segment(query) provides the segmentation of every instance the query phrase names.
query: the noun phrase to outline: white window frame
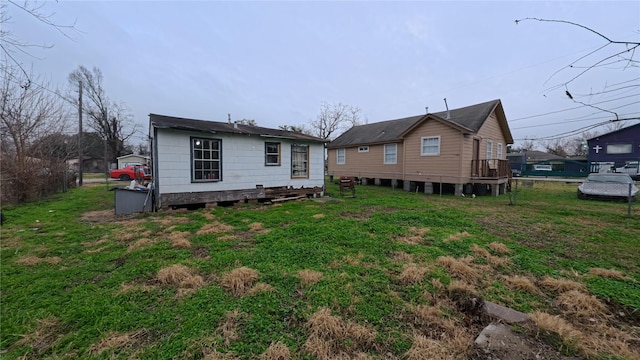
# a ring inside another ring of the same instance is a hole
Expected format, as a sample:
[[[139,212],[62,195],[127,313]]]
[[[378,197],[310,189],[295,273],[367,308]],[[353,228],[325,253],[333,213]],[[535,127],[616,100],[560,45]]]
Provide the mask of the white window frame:
[[[344,148],[338,148],[336,151],[336,164],[338,165],[342,165],[346,164],[346,149]]]
[[[493,141],[491,140],[487,140],[486,145],[486,160],[492,160],[493,156]]]
[[[441,136],[431,136],[427,137],[422,137],[421,140],[421,156],[438,156],[440,155],[441,143]],[[425,141],[430,140],[434,140],[432,139],[437,139],[437,145],[430,145],[427,147],[432,147],[436,146],[437,148],[435,152],[431,151],[432,152],[425,152]]]
[[[215,182],[222,181],[222,140],[218,139],[197,137],[191,137],[190,141],[191,155],[191,182]]]
[[[265,166],[280,166],[281,164],[281,143],[277,142],[265,142]],[[270,146],[273,147],[273,146],[277,147],[275,152],[269,150]],[[275,158],[276,162],[270,161],[269,159],[271,158]]]
[[[358,148],[358,152],[361,153],[365,153],[369,152],[369,146],[361,146]]]
[[[389,144],[385,144],[384,146],[383,159],[383,163],[386,164],[397,164],[397,143],[393,143]],[[388,160],[386,159],[390,156],[393,156],[393,158]],[[393,148],[393,152],[390,151],[391,148]]]
[[[309,178],[309,145],[303,144],[291,144],[291,178]]]
[[[503,144],[501,143],[497,143],[497,159],[503,159]]]

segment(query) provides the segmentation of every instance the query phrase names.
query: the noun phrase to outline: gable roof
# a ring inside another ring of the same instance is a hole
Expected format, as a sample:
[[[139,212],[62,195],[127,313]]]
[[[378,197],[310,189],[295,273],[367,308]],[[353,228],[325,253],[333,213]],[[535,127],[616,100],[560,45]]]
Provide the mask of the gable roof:
[[[220,122],[192,119],[153,114],[149,114],[150,123],[150,127],[192,131],[211,133],[226,133],[252,136],[258,136],[299,140],[323,143],[327,141],[323,139],[302,133],[262,127],[224,122]]]
[[[635,126],[636,127],[640,128],[640,123],[632,125],[626,127],[609,132],[604,134],[598,135],[588,139],[586,140],[588,141],[603,137],[607,137],[607,136],[616,134],[622,132],[626,132],[630,130],[634,130]]]
[[[371,144],[387,143],[400,141],[403,137],[421,123],[430,120],[435,120],[456,128],[465,133],[476,133],[495,109],[502,130],[508,143],[513,143],[513,141],[500,100],[496,100],[451,110],[447,120],[447,111],[427,114],[357,126],[353,127],[328,144],[327,148],[333,148]]]

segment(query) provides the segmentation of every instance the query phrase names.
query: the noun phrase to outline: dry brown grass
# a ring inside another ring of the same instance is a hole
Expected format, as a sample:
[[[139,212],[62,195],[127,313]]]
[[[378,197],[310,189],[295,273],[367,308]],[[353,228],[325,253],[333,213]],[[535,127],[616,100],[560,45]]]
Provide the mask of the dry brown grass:
[[[406,244],[413,245],[421,244],[424,240],[424,235],[429,232],[430,232],[430,228],[422,228],[410,227],[408,230],[408,234],[403,236],[398,237],[398,241]]]
[[[214,221],[210,223],[203,226],[197,231],[196,235],[216,234],[232,232],[234,231],[234,227],[225,224],[217,221]]]
[[[403,270],[398,276],[399,281],[403,284],[407,285],[410,284],[414,284],[421,283],[424,277],[430,270],[430,269],[426,267],[420,266],[414,263],[408,263],[403,266]]]
[[[575,290],[570,290],[560,294],[556,299],[556,302],[565,314],[580,317],[601,317],[607,314],[607,307],[594,296]]]
[[[37,325],[36,329],[33,333],[25,335],[15,343],[18,345],[27,345],[31,347],[36,355],[46,352],[50,347],[54,345],[63,334],[61,332],[61,325],[58,319],[54,317],[50,317],[37,320]]]
[[[191,233],[187,232],[182,232],[179,231],[175,232],[171,232],[168,237],[171,242],[171,246],[174,248],[190,248],[192,245],[190,241],[188,239],[191,235]]]
[[[157,242],[148,238],[140,238],[134,242],[130,243],[127,248],[127,252],[131,252],[135,250],[140,249],[147,247],[156,243]]]
[[[82,242],[81,244],[84,246],[89,247],[96,246],[109,242],[108,240],[103,238],[104,239],[99,239],[94,241],[88,242]]]
[[[41,263],[47,263],[51,265],[55,265],[59,264],[62,260],[61,258],[56,256],[54,257],[39,257],[31,255],[26,255],[17,259],[15,262],[17,264],[31,267],[37,265]]]
[[[262,292],[268,292],[275,291],[275,288],[271,285],[264,283],[257,283],[247,291],[247,295],[255,295]]]
[[[414,323],[419,326],[423,333],[429,333],[432,337],[440,336],[444,333],[452,334],[457,326],[455,321],[445,315],[438,305],[433,306],[429,305],[419,305],[415,306],[410,306],[410,310],[414,317]]]
[[[463,239],[464,238],[472,236],[467,232],[465,231],[457,233],[449,235],[447,238],[443,239],[443,242],[448,242],[459,241]]]
[[[118,293],[122,294],[135,291],[144,292],[153,290],[156,287],[149,285],[143,284],[139,284],[132,282],[128,283],[122,283],[120,288],[118,291]]]
[[[477,292],[474,286],[464,281],[458,280],[452,280],[447,286],[447,291],[450,293],[462,293],[473,294],[477,293]]]
[[[92,211],[83,213],[81,219],[82,222],[97,223],[110,222],[115,221],[116,217],[115,216],[115,212],[112,210],[103,210],[99,211]]]
[[[178,297],[182,297],[194,293],[205,284],[202,276],[198,275],[196,271],[180,264],[176,264],[164,268],[158,271],[156,278],[161,284],[168,285],[178,286],[177,295]]]
[[[325,215],[321,213],[317,214],[314,214],[312,217],[316,219],[320,219],[325,217]]]
[[[591,268],[588,273],[588,274],[605,278],[621,279],[622,280],[627,278],[624,273],[614,269],[592,268]]]
[[[299,271],[296,273],[296,277],[298,277],[301,281],[302,285],[306,287],[314,284],[322,278],[323,274],[323,273],[316,271],[308,269],[304,269],[304,270]]]
[[[540,290],[538,289],[533,280],[527,277],[518,275],[511,276],[503,276],[507,286],[508,287],[514,290],[520,290],[528,292],[532,294],[541,294]]]
[[[450,256],[442,256],[437,259],[436,263],[449,271],[453,275],[460,278],[467,279],[475,280],[479,278],[478,272],[467,264],[467,262],[463,259],[457,259]]]
[[[392,258],[394,262],[414,262],[414,256],[411,254],[401,251],[397,251],[393,253],[393,257]]]
[[[137,331],[126,333],[110,332],[101,340],[97,344],[93,344],[88,351],[95,356],[107,350],[116,350],[131,349],[145,337],[146,332],[143,330],[137,330]]]
[[[259,360],[288,360],[292,358],[291,352],[289,348],[282,342],[278,341],[279,342],[272,342],[263,354],[260,355]]]
[[[531,314],[529,314],[531,319],[538,329],[539,329],[556,334],[560,337],[565,344],[575,344],[583,338],[583,334],[578,330],[573,327],[570,323],[558,316],[554,316],[544,312],[537,311]]]
[[[225,314],[224,321],[221,322],[215,331],[224,339],[224,346],[229,347],[230,343],[238,339],[239,338],[238,329],[241,314],[239,309],[235,309],[234,311],[228,312]]]
[[[585,291],[585,286],[578,282],[570,280],[564,279],[557,279],[546,276],[540,280],[539,283],[543,288],[560,293],[572,290],[579,291]]]
[[[262,234],[264,234],[270,232],[270,229],[265,229],[263,224],[259,222],[254,222],[256,223],[251,223],[249,226],[251,232]]]
[[[253,283],[259,278],[260,273],[256,270],[246,267],[241,267],[233,270],[228,273],[224,274],[221,280],[221,284],[224,289],[230,292],[235,296],[242,296],[246,294],[248,290],[252,287]]]
[[[405,355],[406,359],[411,360],[422,360],[426,359],[433,360],[454,360],[466,358],[470,350],[473,343],[473,337],[469,334],[461,330],[457,330],[455,334],[449,337],[446,337],[440,340],[435,340],[419,334],[414,334],[413,339],[413,343],[411,347]]]
[[[309,336],[303,347],[304,350],[313,356],[318,359],[343,359],[366,358],[366,354],[362,354],[364,350],[371,347],[375,340],[377,335],[375,330],[359,324],[351,322],[345,322],[342,318],[332,315],[328,308],[323,308],[311,315],[305,326],[309,332]]]
[[[490,249],[499,254],[503,255],[507,254],[511,251],[510,250],[505,244],[498,242],[493,242],[487,245]]]

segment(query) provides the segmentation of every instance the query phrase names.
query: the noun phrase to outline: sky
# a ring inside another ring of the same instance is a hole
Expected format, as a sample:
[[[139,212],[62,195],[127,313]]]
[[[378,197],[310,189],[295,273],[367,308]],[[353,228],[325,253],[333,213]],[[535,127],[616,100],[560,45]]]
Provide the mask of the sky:
[[[370,123],[416,115],[445,111],[445,100],[451,110],[500,98],[517,146],[522,140],[565,137],[585,130],[607,132],[605,127],[588,128],[611,119],[627,119],[626,126],[640,122],[640,67],[615,56],[582,73],[588,67],[626,48],[626,44],[613,44],[587,29],[564,23],[527,20],[516,23],[515,19],[534,18],[569,21],[589,28],[615,41],[640,43],[640,2],[636,1],[441,1],[386,2],[380,1],[63,1],[42,3],[41,11],[57,24],[75,26],[66,36],[8,4],[7,10],[12,20],[2,26],[27,43],[53,45],[49,48],[30,47],[27,54],[14,52],[14,57],[56,91],[64,92],[68,87],[68,74],[80,66],[101,69],[105,90],[110,99],[126,104],[142,131],[132,139],[134,143],[146,140],[149,113],[216,121],[254,119],[259,126],[277,128],[282,125],[306,125],[318,115],[322,103],[343,103],[360,108],[362,121]]]

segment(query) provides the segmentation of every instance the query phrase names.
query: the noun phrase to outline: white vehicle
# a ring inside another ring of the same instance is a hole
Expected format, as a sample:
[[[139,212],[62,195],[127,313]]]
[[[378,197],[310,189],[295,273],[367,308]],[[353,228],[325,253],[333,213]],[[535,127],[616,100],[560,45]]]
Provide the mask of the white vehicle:
[[[533,170],[536,171],[552,171],[552,165],[544,164],[534,164],[533,166]]]
[[[615,171],[617,173],[625,173],[632,177],[635,180],[640,180],[640,173],[639,162],[635,161],[636,162],[630,162],[625,165],[626,166],[616,168]]]

